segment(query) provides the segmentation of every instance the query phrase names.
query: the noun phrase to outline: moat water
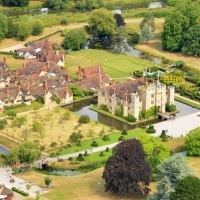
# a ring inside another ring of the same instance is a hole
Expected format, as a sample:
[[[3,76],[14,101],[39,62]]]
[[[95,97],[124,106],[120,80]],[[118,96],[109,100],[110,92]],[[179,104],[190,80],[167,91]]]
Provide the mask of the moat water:
[[[98,121],[101,123],[111,127],[113,127],[119,130],[128,130],[133,129],[140,126],[138,125],[140,124],[136,123],[132,125],[125,123],[109,116],[105,115],[101,113],[98,113],[90,109],[90,106],[93,105],[97,104],[97,98],[92,98],[94,99],[90,99],[74,103],[64,107],[67,109],[74,112],[79,115],[87,115],[89,116],[91,120]],[[175,101],[175,104],[177,108],[180,112],[176,114],[176,117],[180,117],[194,113],[199,111],[199,109],[197,109],[182,103],[177,101]],[[161,121],[161,119],[155,118],[157,119],[152,119],[144,123],[147,125],[153,124]]]

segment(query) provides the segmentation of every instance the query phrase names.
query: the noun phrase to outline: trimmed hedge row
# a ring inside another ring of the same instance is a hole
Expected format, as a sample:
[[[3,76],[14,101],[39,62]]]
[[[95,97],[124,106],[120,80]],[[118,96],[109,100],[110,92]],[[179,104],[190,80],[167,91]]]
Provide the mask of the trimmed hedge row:
[[[13,187],[12,190],[24,196],[29,196],[29,193],[23,191],[15,187]]]
[[[62,30],[58,30],[54,32],[47,35],[36,40],[37,41],[42,40],[47,38],[60,32],[62,32]]]

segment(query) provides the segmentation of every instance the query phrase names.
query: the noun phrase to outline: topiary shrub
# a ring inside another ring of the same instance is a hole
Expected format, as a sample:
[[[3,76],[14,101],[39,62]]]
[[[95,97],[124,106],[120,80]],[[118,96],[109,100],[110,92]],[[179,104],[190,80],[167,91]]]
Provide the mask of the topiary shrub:
[[[64,159],[60,158],[59,160],[58,158],[58,162],[64,162]]]
[[[98,143],[95,141],[93,141],[91,145],[91,146],[96,147],[98,147]]]
[[[50,146],[50,147],[54,147],[58,145],[57,144],[56,142],[52,142]]]
[[[83,154],[79,153],[78,157],[75,159],[79,161],[84,161],[84,159]]]
[[[86,124],[90,122],[90,119],[88,115],[81,115],[81,117],[79,119],[79,123],[84,124]]]
[[[86,151],[85,150],[84,156],[89,156],[88,152]]]
[[[168,140],[168,138],[167,137],[163,137],[162,140],[162,142],[167,142]]]
[[[108,152],[109,152],[109,147],[107,147],[105,151]]]
[[[81,141],[77,141],[79,142],[76,144],[79,148],[80,147],[82,146]]]
[[[110,139],[108,135],[104,135],[102,139],[102,140],[107,141],[111,140]]]
[[[151,134],[152,133],[156,133],[156,128],[155,130],[153,125],[150,125],[147,130],[148,131],[146,132]]]
[[[120,141],[124,141],[125,139],[125,137],[123,136],[121,136],[117,139]]]
[[[71,144],[67,144],[67,147],[70,148],[71,148]]]
[[[53,151],[50,155],[50,157],[55,157],[56,156],[54,152]]]
[[[143,122],[140,127],[140,128],[145,129],[146,129],[146,126],[144,122]]]
[[[71,161],[74,159],[71,157],[69,157],[68,160]]]
[[[67,25],[67,20],[65,19],[61,19],[60,24],[63,25]]]
[[[104,152],[102,150],[99,155],[100,156],[105,156]]]
[[[160,137],[160,138],[164,138],[167,137],[166,132],[165,130],[162,130]]]
[[[127,135],[128,134],[126,130],[124,130],[120,133],[123,135]]]

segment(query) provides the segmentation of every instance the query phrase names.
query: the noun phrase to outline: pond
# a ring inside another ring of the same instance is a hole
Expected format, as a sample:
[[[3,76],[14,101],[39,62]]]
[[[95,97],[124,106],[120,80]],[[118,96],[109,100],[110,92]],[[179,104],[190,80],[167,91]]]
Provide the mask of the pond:
[[[0,147],[0,153],[7,155],[9,152],[9,151],[1,146]]]
[[[58,170],[47,170],[50,174],[54,175],[69,176],[76,176],[82,174],[80,171],[76,170],[62,170],[64,171]]]
[[[20,10],[12,10],[3,12],[6,16],[10,17],[24,15],[29,15],[48,14],[59,14],[62,12],[74,12],[72,13],[79,12],[91,12],[88,10],[79,10],[75,8],[71,8],[59,10],[55,10],[43,8],[29,9],[23,8]],[[120,13],[127,12],[131,9],[146,8],[150,9],[155,8],[160,8],[160,7],[165,5],[162,1],[154,2],[154,1],[151,3],[146,3],[130,4],[118,6],[110,6],[104,7],[107,9],[113,11],[111,12],[122,14]]]
[[[87,115],[89,116],[91,120],[98,121],[101,123],[111,127],[114,127],[119,130],[130,130],[135,128],[139,125],[137,124],[131,125],[118,120],[111,117],[94,111],[89,109],[92,104],[97,104],[97,98],[92,98],[94,99],[90,99],[74,103],[70,105],[64,106],[65,108],[78,114],[79,115]],[[177,108],[180,112],[176,114],[176,117],[180,117],[200,111],[197,109],[182,103],[175,101],[175,104]],[[153,124],[162,121],[159,119],[153,119],[146,122],[145,121],[146,125],[148,125]]]

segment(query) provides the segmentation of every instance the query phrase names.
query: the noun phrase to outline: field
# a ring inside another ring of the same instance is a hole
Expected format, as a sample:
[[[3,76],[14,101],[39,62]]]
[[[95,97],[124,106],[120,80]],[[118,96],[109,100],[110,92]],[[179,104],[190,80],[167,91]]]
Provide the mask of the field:
[[[7,64],[9,68],[7,69],[10,71],[15,70],[13,69],[20,68],[22,66],[23,60],[24,59],[16,59],[11,55],[6,55]],[[0,54],[0,61],[4,61],[3,60],[4,55]]]
[[[102,124],[91,121],[90,123],[81,125],[76,127],[75,126],[78,122],[79,116],[71,112],[70,113],[70,120],[61,120],[62,115],[68,110],[58,107],[51,110],[42,110],[34,112],[31,112],[23,116],[27,119],[27,123],[24,124],[23,129],[16,127],[12,127],[12,120],[8,120],[8,124],[6,128],[1,132],[15,138],[18,140],[23,140],[27,139],[33,141],[37,140],[41,145],[45,146],[45,150],[53,149],[50,146],[52,142],[57,142],[56,148],[60,147],[69,143],[70,143],[69,138],[70,134],[75,131],[75,132],[80,131],[84,136],[84,140],[90,139],[94,137],[98,137],[99,132],[104,129],[106,134],[110,128]],[[32,125],[34,121],[38,121],[42,123],[44,130],[42,134],[38,132],[34,132],[32,129]],[[92,135],[87,133],[93,131]]]
[[[146,68],[153,67],[153,63],[149,61],[140,59],[129,55],[121,54],[117,54],[113,52],[102,50],[94,50],[90,49],[88,50],[84,50],[71,52],[67,53],[66,58],[66,68],[68,73],[73,76],[76,76],[76,72],[78,72],[78,66],[87,67],[97,65],[101,65],[102,67],[108,75],[112,78],[116,79],[130,77],[132,73],[132,71],[141,70]]]

